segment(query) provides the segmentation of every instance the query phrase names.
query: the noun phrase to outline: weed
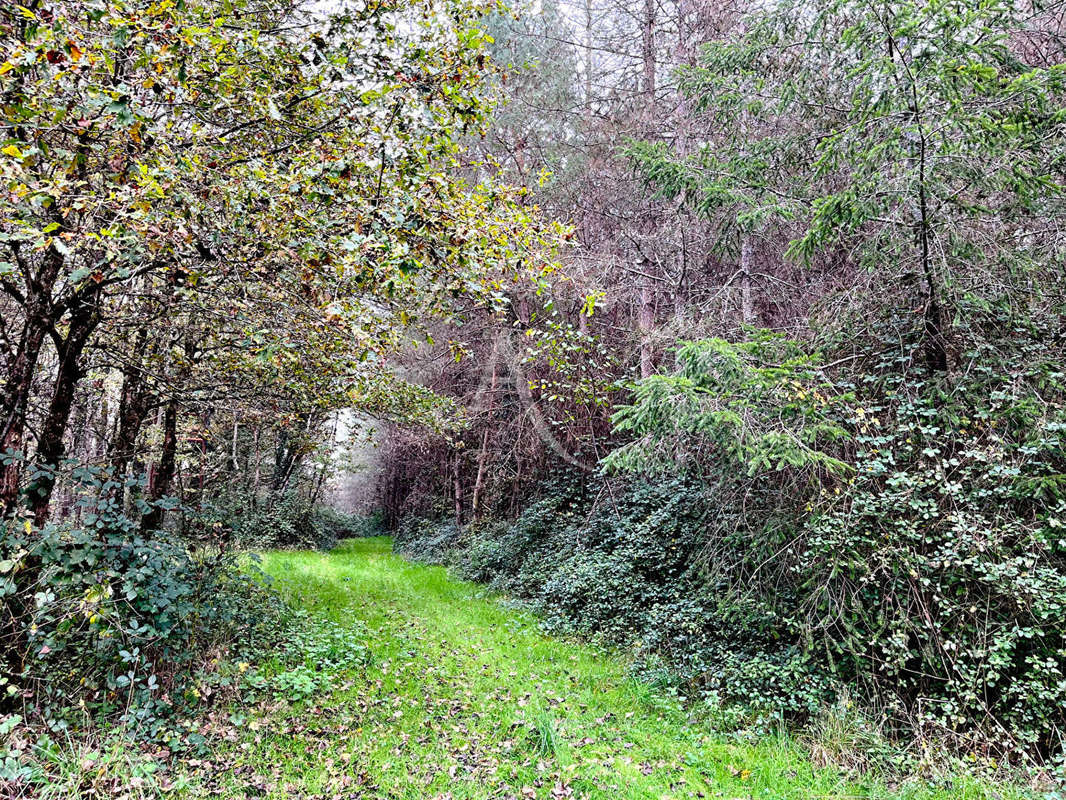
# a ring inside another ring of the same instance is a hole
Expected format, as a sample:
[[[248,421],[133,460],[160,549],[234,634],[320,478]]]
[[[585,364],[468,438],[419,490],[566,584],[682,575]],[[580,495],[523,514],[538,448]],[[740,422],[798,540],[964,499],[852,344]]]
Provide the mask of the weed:
[[[554,760],[560,766],[564,766],[570,763],[569,751],[566,744],[557,731],[556,722],[550,714],[542,711],[535,714],[529,732],[534,751],[541,757]]]

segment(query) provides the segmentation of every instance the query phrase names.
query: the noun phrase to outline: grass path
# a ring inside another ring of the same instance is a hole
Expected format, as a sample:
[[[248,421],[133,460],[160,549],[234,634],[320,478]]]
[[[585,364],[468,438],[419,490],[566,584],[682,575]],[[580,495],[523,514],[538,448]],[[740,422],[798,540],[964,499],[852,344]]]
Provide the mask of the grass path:
[[[753,745],[731,742],[689,719],[682,710],[627,677],[623,662],[588,647],[542,635],[531,616],[507,608],[477,586],[452,579],[441,569],[412,564],[391,554],[388,538],[347,541],[331,553],[269,553],[262,565],[292,602],[310,611],[312,620],[326,620],[361,631],[373,656],[368,664],[335,677],[332,686],[298,703],[265,704],[240,718],[239,733],[217,756],[227,768],[215,772],[204,796],[294,798],[389,798],[455,800],[471,798],[767,798],[1005,798],[970,781],[935,790],[918,782],[895,787],[849,783],[832,770],[813,770],[800,747],[781,738]]]

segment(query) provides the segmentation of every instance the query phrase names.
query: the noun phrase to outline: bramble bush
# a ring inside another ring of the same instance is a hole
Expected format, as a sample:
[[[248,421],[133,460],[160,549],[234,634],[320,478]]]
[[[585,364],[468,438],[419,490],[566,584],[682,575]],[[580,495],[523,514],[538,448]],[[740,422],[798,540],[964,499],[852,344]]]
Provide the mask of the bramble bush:
[[[895,717],[926,733],[948,738],[963,751],[1053,757],[1061,751],[1066,725],[1066,539],[1063,535],[1066,462],[1066,387],[1056,340],[1031,329],[1026,346],[1035,351],[1011,370],[1004,369],[985,345],[964,354],[972,369],[965,381],[876,380],[875,401],[855,408],[855,475],[839,495],[825,490],[805,526],[803,557],[795,568],[805,596],[795,624],[824,646],[835,671]]]
[[[262,499],[240,498],[229,508],[224,511],[224,521],[233,531],[235,540],[245,547],[268,549],[277,548],[328,549],[335,544],[334,531],[323,523],[312,503],[299,492],[291,491],[283,494]]]
[[[123,486],[103,470],[80,468],[73,475],[78,495],[68,522],[37,527],[27,520],[11,519],[0,522],[0,595],[4,599],[0,629],[5,657],[0,683],[1,709],[58,731],[92,721],[122,723],[137,737],[165,741],[179,747],[183,734],[174,724],[175,712],[200,704],[199,677],[228,645],[239,640],[243,647],[266,646],[277,638],[281,608],[273,593],[260,582],[250,564],[242,562],[235,553],[191,547],[169,530],[142,530],[142,521],[153,505],[136,498],[127,509],[123,489],[143,489],[137,480]]]
[[[400,528],[394,534],[394,548],[415,560],[433,564],[444,564],[446,558],[456,545],[459,532],[454,523],[440,522],[422,518],[412,517],[404,520]],[[484,580],[490,580],[492,575],[487,575]]]
[[[315,503],[298,490],[292,490],[282,494],[259,498],[237,496],[217,505],[214,511],[214,518],[232,533],[234,539],[241,547],[249,549],[302,549],[326,551],[333,548],[339,539],[371,535],[381,523],[378,518],[347,514]]]

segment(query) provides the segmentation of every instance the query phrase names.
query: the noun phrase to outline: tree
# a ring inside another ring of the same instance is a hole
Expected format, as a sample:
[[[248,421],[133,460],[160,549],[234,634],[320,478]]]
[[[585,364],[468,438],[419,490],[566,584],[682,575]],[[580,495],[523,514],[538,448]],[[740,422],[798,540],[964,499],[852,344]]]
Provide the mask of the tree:
[[[935,372],[952,367],[952,321],[965,297],[987,303],[1025,296],[1029,275],[1055,273],[1061,269],[1061,230],[1053,221],[1064,213],[1059,182],[1066,131],[1060,114],[1064,72],[1061,64],[1044,65],[1038,49],[1026,46],[1044,35],[1039,23],[1047,20],[1007,1],[907,3],[873,6],[849,0],[780,3],[750,17],[744,36],[707,45],[699,65],[684,72],[683,85],[697,104],[725,124],[692,155],[677,154],[664,144],[639,144],[631,150],[640,171],[668,197],[680,197],[703,215],[730,227],[793,229],[788,255],[804,263],[827,258],[846,259],[874,273],[877,285],[895,292],[897,307],[919,306],[924,364]]]
[[[87,371],[91,350],[116,341],[102,332],[134,337],[167,373],[152,381],[157,403],[178,409],[199,366],[240,372],[250,384],[324,402],[375,405],[393,381],[379,359],[434,314],[447,313],[459,294],[491,300],[500,274],[544,268],[551,232],[539,233],[513,193],[489,175],[475,184],[456,172],[460,136],[484,123],[485,36],[475,24],[480,11],[474,4],[343,4],[328,12],[279,0],[196,1],[135,7],[115,2],[37,2],[0,11],[2,113],[0,179],[9,197],[0,228],[0,287],[4,313],[2,406],[0,502],[11,513],[26,489],[37,521],[46,520],[77,387]],[[127,438],[136,437],[141,409],[136,376],[127,395]],[[20,465],[31,448],[37,468],[31,485],[20,481]],[[189,336],[158,325],[184,323]],[[130,443],[119,442],[116,457],[122,461]],[[43,407],[33,407],[42,379]],[[144,364],[127,372],[143,378]]]

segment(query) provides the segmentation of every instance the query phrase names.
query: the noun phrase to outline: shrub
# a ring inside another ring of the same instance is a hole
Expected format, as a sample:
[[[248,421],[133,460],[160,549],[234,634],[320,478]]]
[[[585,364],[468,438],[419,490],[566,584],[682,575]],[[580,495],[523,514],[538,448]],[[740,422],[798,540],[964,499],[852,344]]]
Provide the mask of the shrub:
[[[1059,478],[1066,469],[1063,420],[1045,415],[1024,420],[1024,429],[1006,423],[1001,392],[977,401],[956,395],[949,403],[930,388],[927,395],[866,411],[863,416],[880,422],[860,425],[857,477],[841,497],[835,497],[808,522],[802,572],[807,601],[805,628],[827,647],[840,673],[863,684],[866,694],[921,727],[955,738],[957,745],[972,750],[992,744],[998,752],[1052,752],[1066,728],[1066,509]]]
[[[75,474],[81,490],[73,524],[35,527],[27,521],[6,520],[0,529],[0,594],[3,598],[2,638],[6,659],[0,685],[2,708],[64,728],[89,715],[125,723],[138,734],[150,738],[165,736],[172,711],[196,700],[196,676],[212,652],[238,638],[247,643],[270,638],[278,609],[272,596],[231,553],[192,550],[172,533],[160,531],[141,532],[141,517],[151,509],[147,503],[136,501],[130,514],[123,509],[122,487],[103,472],[84,469]]]
[[[405,554],[414,559],[433,564],[442,564],[451,547],[455,545],[459,533],[453,522],[438,522],[417,518],[406,520],[396,532],[394,538],[394,549]]]
[[[264,499],[244,498],[234,501],[231,507],[222,509],[218,512],[226,525],[231,528],[235,539],[242,547],[258,549],[295,549],[328,550],[333,548],[340,537],[354,535],[358,528],[355,520],[334,512],[327,512],[321,507],[314,504],[299,491],[292,491]]]
[[[1012,758],[1054,756],[1066,727],[1066,539],[1062,535],[1066,491],[1066,376],[1062,373],[1061,334],[1052,323],[1045,327],[972,311],[971,325],[960,331],[959,374],[916,371],[904,328],[893,330],[880,359],[871,358],[859,386],[829,382],[813,365],[757,337],[751,346],[685,345],[678,380],[648,379],[617,417],[632,432],[700,480],[725,518],[742,509],[735,522],[719,518],[703,529],[700,581],[676,596],[680,617],[653,624],[652,655],[678,664],[726,697],[777,698],[784,713],[805,716],[836,686],[852,686],[858,700],[887,715],[890,724],[969,752],[992,752]],[[630,443],[610,463],[671,472],[664,460],[648,462]],[[799,431],[792,457],[766,458],[766,433],[775,447],[791,429]],[[714,599],[686,608],[690,597]],[[1018,357],[1004,364],[1003,351]]]

